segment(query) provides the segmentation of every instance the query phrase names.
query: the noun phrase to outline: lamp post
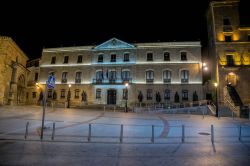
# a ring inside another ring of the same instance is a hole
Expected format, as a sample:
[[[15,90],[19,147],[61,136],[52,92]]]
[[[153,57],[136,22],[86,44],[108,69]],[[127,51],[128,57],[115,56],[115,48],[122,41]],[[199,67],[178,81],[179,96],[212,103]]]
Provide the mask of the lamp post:
[[[215,96],[216,100],[215,98],[216,102],[215,100],[216,112],[216,117],[218,117],[218,100],[217,89],[218,83],[214,83],[215,89]]]
[[[67,108],[70,108],[70,102],[71,94],[70,90],[71,84],[67,85],[69,86],[67,97]]]
[[[126,86],[125,93],[126,102],[125,107],[125,112],[128,112],[127,107],[128,94],[128,90],[127,86],[128,88],[128,83],[125,83],[125,88]]]

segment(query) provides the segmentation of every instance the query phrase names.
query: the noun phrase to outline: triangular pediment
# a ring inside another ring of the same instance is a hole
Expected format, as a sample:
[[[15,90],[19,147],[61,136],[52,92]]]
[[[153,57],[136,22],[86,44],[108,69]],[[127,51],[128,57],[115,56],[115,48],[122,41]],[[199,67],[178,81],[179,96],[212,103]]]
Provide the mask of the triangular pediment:
[[[135,46],[120,40],[115,38],[113,38],[101,44],[96,46],[96,47],[93,48],[96,50],[103,50],[118,49],[128,49],[135,48]]]

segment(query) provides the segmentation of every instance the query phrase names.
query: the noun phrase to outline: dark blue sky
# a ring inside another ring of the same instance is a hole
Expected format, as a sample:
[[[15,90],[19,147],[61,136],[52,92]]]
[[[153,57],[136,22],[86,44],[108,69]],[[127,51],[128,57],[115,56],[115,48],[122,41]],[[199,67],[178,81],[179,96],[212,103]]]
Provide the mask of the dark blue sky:
[[[60,1],[56,2],[37,1],[27,4],[23,2],[14,2],[4,5],[5,7],[1,7],[0,13],[2,17],[0,29],[0,35],[6,35],[12,37],[25,53],[32,59],[42,56],[41,55],[42,48],[66,46],[99,44],[113,37],[118,38],[127,42],[145,42],[168,41],[183,41],[200,40],[206,44],[206,10],[208,6],[208,0],[204,0],[162,1],[155,0],[150,2],[143,2],[127,1],[105,2],[93,1],[89,2],[85,1],[80,2],[72,0],[69,2],[64,2]],[[13,8],[13,3],[15,4]]]

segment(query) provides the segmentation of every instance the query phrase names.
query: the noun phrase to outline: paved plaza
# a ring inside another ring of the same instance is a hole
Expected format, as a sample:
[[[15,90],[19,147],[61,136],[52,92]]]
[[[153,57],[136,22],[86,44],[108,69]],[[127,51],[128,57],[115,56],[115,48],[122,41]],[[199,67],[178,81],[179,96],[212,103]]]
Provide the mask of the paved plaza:
[[[250,122],[248,119],[216,118],[208,115],[204,116],[187,114],[183,115],[179,114],[169,114],[158,112],[143,112],[137,113],[131,112],[127,113],[108,110],[82,110],[78,109],[50,108],[46,110],[45,120],[44,137],[43,141],[40,140],[41,128],[42,108],[37,106],[21,106],[17,107],[5,106],[0,108],[0,165],[108,165],[226,165],[249,165],[250,159]],[[55,123],[55,129],[53,132],[53,123]],[[27,131],[26,128],[27,122],[29,121]],[[213,125],[213,133],[211,130],[211,125]]]

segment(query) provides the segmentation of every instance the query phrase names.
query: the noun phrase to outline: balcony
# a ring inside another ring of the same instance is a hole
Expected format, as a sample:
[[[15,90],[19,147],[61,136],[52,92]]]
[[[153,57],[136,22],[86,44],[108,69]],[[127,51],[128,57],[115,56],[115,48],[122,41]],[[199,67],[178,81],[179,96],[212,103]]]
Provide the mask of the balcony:
[[[164,78],[163,81],[165,83],[171,83],[171,79]]]
[[[117,78],[115,79],[93,79],[92,84],[124,84],[126,82],[131,84],[132,82],[132,78],[121,79],[120,77],[119,79]]]
[[[232,25],[224,25],[223,28],[223,32],[226,33],[232,33],[233,31]]]
[[[181,83],[188,83],[190,81],[187,79],[181,79]]]
[[[67,79],[65,78],[64,77],[61,81],[61,83],[67,83]]]
[[[154,81],[154,79],[146,79],[146,83],[153,83]]]
[[[76,84],[80,84],[81,83],[81,79],[75,79],[75,82]]]

